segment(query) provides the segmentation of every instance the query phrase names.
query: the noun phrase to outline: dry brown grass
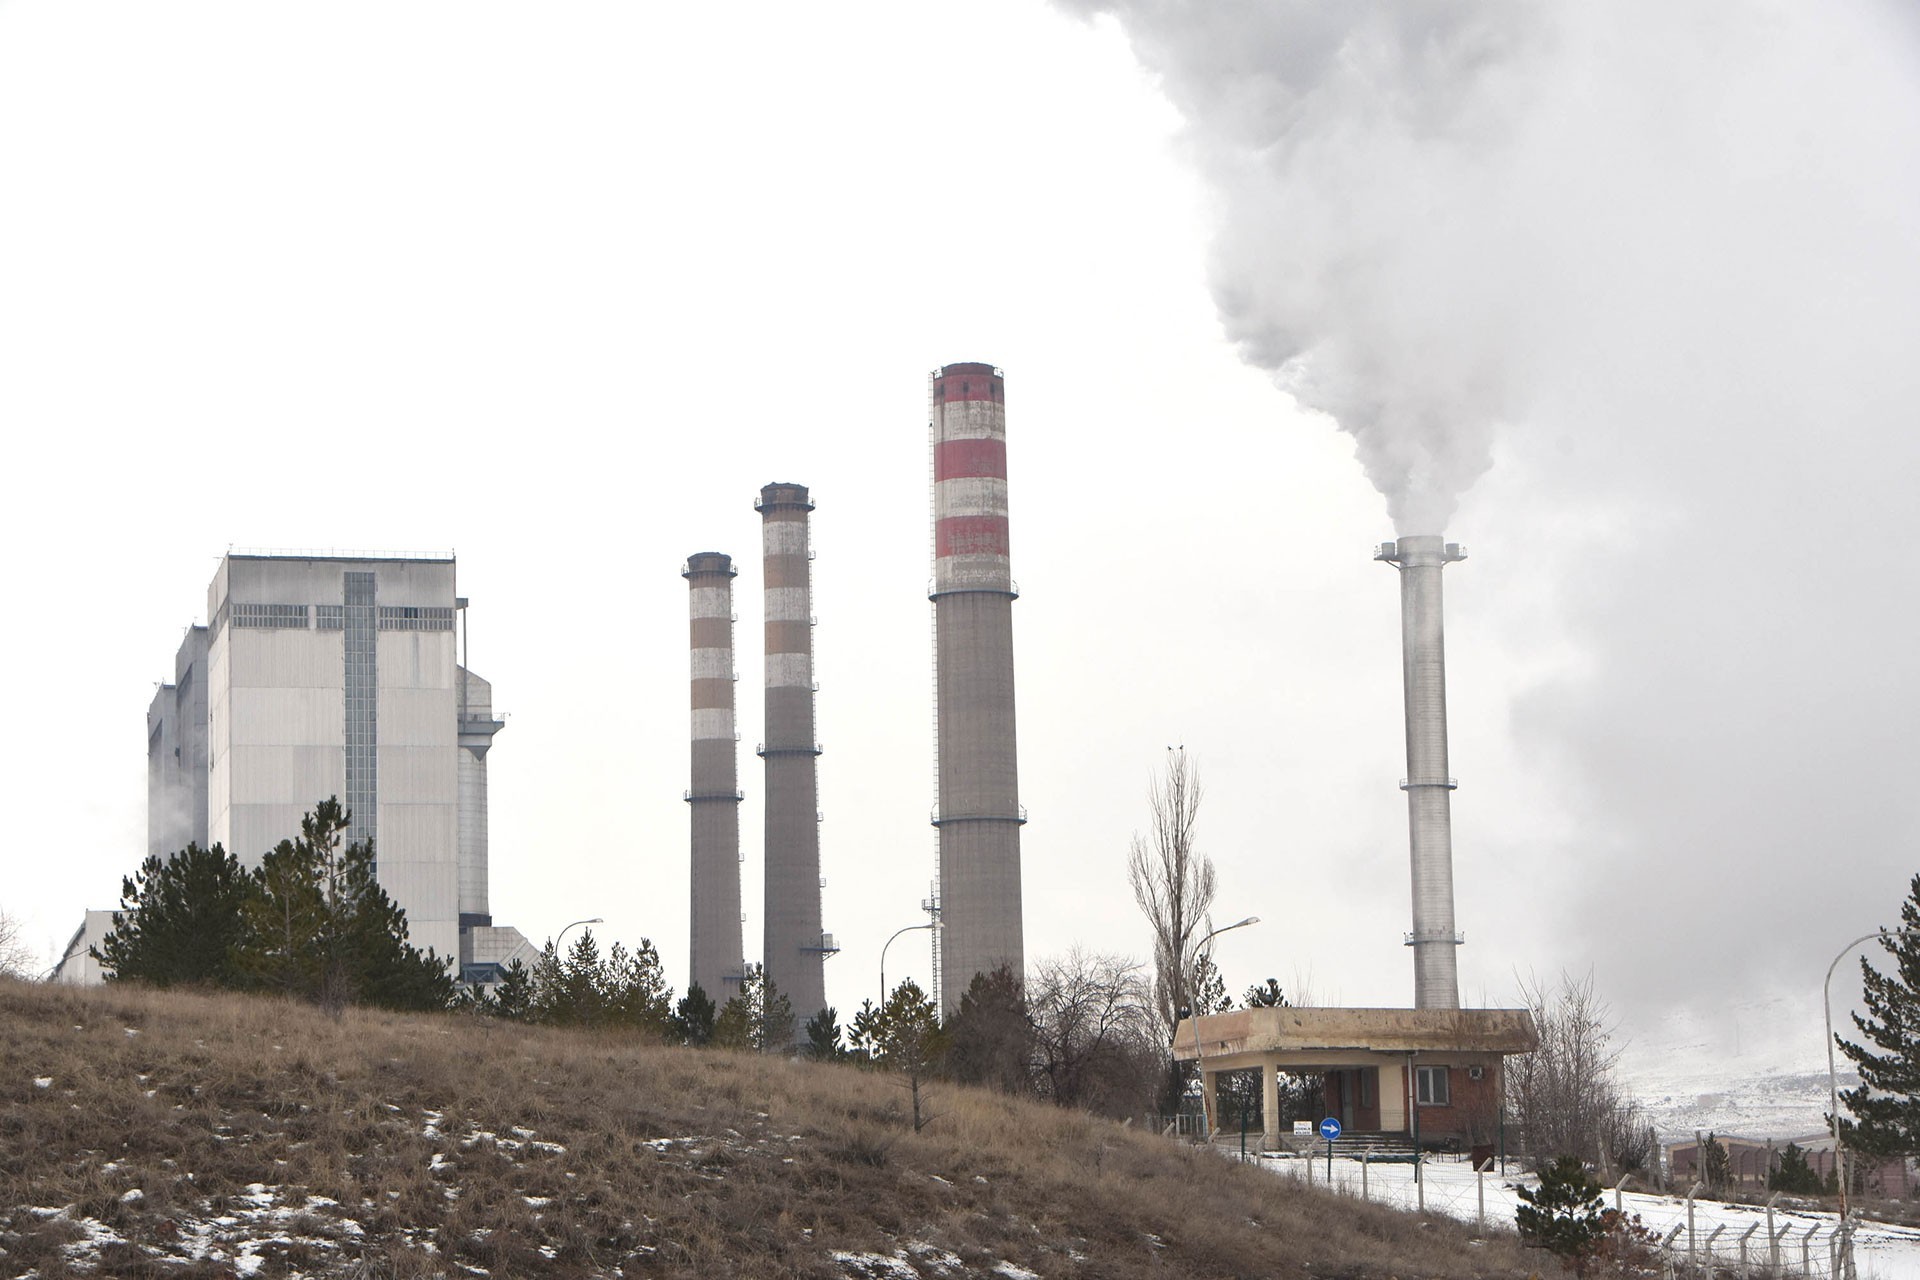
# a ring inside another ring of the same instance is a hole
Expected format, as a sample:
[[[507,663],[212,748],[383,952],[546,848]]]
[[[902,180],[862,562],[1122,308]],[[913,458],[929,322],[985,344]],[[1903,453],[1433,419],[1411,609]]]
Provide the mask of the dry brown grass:
[[[1045,1276],[1446,1277],[1529,1274],[1543,1263],[1503,1234],[1477,1242],[1464,1227],[1334,1197],[1083,1115],[950,1086],[935,1087],[935,1122],[914,1134],[899,1083],[858,1069],[675,1048],[445,1016],[415,1017],[353,1010],[336,1020],[301,1005],[243,997],[0,984],[0,1273],[11,1276],[443,1276],[994,1276],[1005,1263]]]

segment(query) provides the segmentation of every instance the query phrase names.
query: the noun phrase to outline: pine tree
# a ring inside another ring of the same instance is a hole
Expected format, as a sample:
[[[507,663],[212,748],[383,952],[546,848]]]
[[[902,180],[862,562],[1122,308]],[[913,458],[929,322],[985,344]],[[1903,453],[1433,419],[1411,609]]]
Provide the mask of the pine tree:
[[[1718,1142],[1715,1134],[1710,1131],[1699,1151],[1701,1178],[1710,1192],[1717,1194],[1724,1192],[1731,1178],[1731,1158],[1726,1146]]]
[[[747,965],[738,994],[729,1000],[714,1021],[713,1043],[720,1047],[756,1050],[766,1052],[785,1052],[793,1048],[795,1023],[790,1001],[760,964]]]
[[[242,940],[235,950],[236,967],[243,984],[311,999],[319,996],[323,963],[317,943],[326,928],[327,908],[312,851],[285,839],[265,855],[253,875],[253,891],[241,913]]]
[[[1539,1188],[1520,1188],[1518,1194],[1523,1203],[1516,1210],[1516,1225],[1523,1241],[1546,1249],[1564,1258],[1577,1259],[1585,1255],[1605,1232],[1601,1187],[1586,1171],[1578,1157],[1563,1154],[1541,1171]]]
[[[1901,932],[1884,934],[1879,943],[1893,960],[1892,973],[1883,974],[1864,956],[1860,961],[1866,1017],[1852,1015],[1864,1043],[1853,1043],[1836,1035],[1837,1046],[1857,1066],[1861,1084],[1839,1095],[1853,1119],[1842,1123],[1845,1145],[1853,1150],[1882,1155],[1920,1154],[1920,875],[1915,875],[1901,910]]]
[[[533,972],[517,957],[505,967],[500,979],[491,995],[491,1013],[506,1020],[526,1021],[531,1019],[534,1001]]]
[[[151,854],[132,877],[123,878],[121,910],[114,914],[114,928],[92,951],[113,980],[133,980],[163,987],[177,985],[233,986],[236,980],[233,952],[242,938],[241,909],[251,893],[250,876],[219,844],[204,850],[192,844],[165,859]]]
[[[409,945],[406,915],[376,881],[372,844],[343,842],[350,814],[332,797],[303,817],[301,836],[269,851],[253,876],[252,893],[240,912],[243,936],[235,952],[236,967],[245,982],[314,1001],[335,1011],[347,1004],[363,1002],[405,1011],[448,1008],[457,989],[445,960]]]
[[[976,973],[947,1027],[948,1043],[945,1068],[950,1078],[962,1083],[985,1085],[1009,1095],[1032,1092],[1033,1025],[1030,1019],[1020,978],[1004,962],[991,973]]]
[[[1276,978],[1270,977],[1262,984],[1258,984],[1249,987],[1243,999],[1246,1008],[1256,1008],[1289,1007],[1290,1004]]]
[[[785,1053],[795,1046],[796,1022],[790,999],[779,988],[771,975],[763,975],[763,986],[759,1006],[758,1031],[754,1047],[764,1052]]]
[[[863,1027],[857,1019],[856,1034],[865,1044],[875,1065],[904,1075],[910,1092],[914,1127],[917,1132],[933,1118],[927,1111],[924,1085],[943,1059],[947,1041],[934,1004],[912,979],[906,979],[889,995],[885,1005],[876,1012],[869,1003],[862,1011]]]
[[[675,1028],[683,1043],[692,1046],[705,1046],[714,1039],[717,1010],[712,999],[700,984],[695,981],[676,1006],[674,1017]]]
[[[845,1057],[845,1049],[842,1043],[842,1031],[837,1021],[837,1011],[829,1005],[808,1021],[805,1028],[807,1056],[817,1061],[837,1061]]]
[[[1820,1195],[1824,1189],[1821,1177],[1811,1166],[1805,1153],[1795,1144],[1790,1144],[1781,1151],[1778,1166],[1769,1172],[1768,1189],[1803,1195]]]
[[[617,941],[610,950],[606,964],[606,1010],[608,1023],[663,1042],[672,1037],[674,1030],[671,989],[666,982],[660,958],[650,939],[641,938],[636,951],[630,953]]]

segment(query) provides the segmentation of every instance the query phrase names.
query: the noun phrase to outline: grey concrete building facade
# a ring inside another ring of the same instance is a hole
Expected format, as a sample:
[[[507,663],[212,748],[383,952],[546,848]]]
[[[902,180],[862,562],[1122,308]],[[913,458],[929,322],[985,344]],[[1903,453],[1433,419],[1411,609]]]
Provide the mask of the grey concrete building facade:
[[[457,781],[457,857],[460,960],[463,981],[496,982],[505,966],[517,961],[530,968],[540,953],[516,928],[494,924],[490,896],[490,830],[487,755],[495,735],[505,728],[505,721],[493,712],[491,683],[468,669],[463,663],[456,669],[459,683]],[[455,602],[462,629],[461,650],[465,657],[467,600],[458,596]]]
[[[718,1005],[737,995],[745,966],[742,935],[739,809],[743,796],[738,786],[733,595],[733,580],[737,572],[730,556],[715,551],[692,554],[681,572],[689,587],[691,716],[690,785],[684,797],[689,804],[691,837],[689,985],[696,983]]]
[[[301,819],[319,801],[336,795],[351,812],[349,839],[374,841],[377,880],[407,915],[410,943],[459,965],[463,981],[491,982],[515,959],[530,966],[539,954],[516,928],[493,925],[489,897],[488,750],[505,723],[493,710],[491,684],[464,667],[466,599],[456,596],[453,558],[229,553],[208,589],[208,625],[190,627],[175,660],[175,680],[160,686],[148,709],[148,851],[166,858],[191,843],[221,846],[250,868],[281,840],[298,835]],[[60,981],[98,982],[98,966],[83,955],[111,926],[111,911],[90,911],[59,969]]]
[[[765,740],[758,751],[764,760],[765,881],[763,962],[768,973],[791,1002],[798,1032],[805,1022],[825,1007],[824,958],[835,949],[822,927],[817,762],[821,750],[815,735],[811,577],[809,518],[814,506],[804,485],[776,482],[763,487],[755,506],[762,516],[764,582]]]
[[[250,867],[277,843],[298,833],[301,818],[317,801],[336,795],[351,812],[350,839],[374,841],[378,880],[408,916],[411,943],[448,959],[480,964],[533,954],[516,930],[493,928],[487,893],[487,751],[504,722],[494,715],[490,685],[460,664],[456,630],[465,602],[456,596],[454,559],[233,553],[223,559],[208,592],[208,625],[190,629],[175,661],[175,682],[161,688],[149,709],[149,850],[165,856],[190,843],[221,845]]]
[[[1017,596],[1010,563],[1004,377],[988,363],[946,365],[931,375],[929,404],[933,481],[933,580],[930,595],[935,613],[938,871],[937,990],[943,1014],[955,1012],[974,975],[1005,965],[1024,978],[1021,836],[1025,815],[1019,801],[1011,605]]]
[[[147,718],[148,746],[148,854],[165,858],[193,843],[205,845],[208,822],[206,779],[208,765],[207,700],[208,627],[196,625],[188,628],[175,658],[173,681],[159,685],[149,707]]]

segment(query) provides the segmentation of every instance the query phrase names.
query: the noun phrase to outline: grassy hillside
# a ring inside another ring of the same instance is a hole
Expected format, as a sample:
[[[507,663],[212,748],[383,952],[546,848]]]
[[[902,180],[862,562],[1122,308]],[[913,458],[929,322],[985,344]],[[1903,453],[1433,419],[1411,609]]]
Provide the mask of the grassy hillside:
[[[0,1276],[758,1276],[845,1277],[1434,1276],[1524,1275],[1543,1261],[1504,1237],[1476,1242],[1464,1228],[1339,1199],[1101,1120],[959,1088],[935,1086],[935,1122],[917,1135],[904,1118],[905,1090],[887,1075],[748,1055],[659,1047],[449,1016],[409,1017],[351,1010],[337,1021],[307,1006],[238,997],[0,985]]]

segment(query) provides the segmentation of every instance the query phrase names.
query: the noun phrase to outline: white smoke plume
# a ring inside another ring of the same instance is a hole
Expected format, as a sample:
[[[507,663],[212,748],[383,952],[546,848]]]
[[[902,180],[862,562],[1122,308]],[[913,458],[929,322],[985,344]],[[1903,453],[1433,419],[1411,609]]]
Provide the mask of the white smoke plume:
[[[1824,119],[1851,110],[1821,84],[1836,62],[1914,35],[1892,7],[1713,1],[1679,6],[1650,0],[1548,6],[1465,0],[1062,0],[1070,10],[1117,16],[1137,55],[1187,120],[1192,159],[1216,199],[1212,286],[1225,327],[1247,360],[1271,372],[1302,404],[1328,413],[1356,440],[1356,452],[1402,533],[1441,532],[1463,494],[1492,466],[1499,435],[1560,414],[1604,364],[1609,326],[1631,318],[1680,329],[1728,304],[1723,286],[1775,268],[1761,239],[1778,212],[1768,207]]]
[[[1533,931],[1506,948],[1578,970],[1603,958],[1607,987],[1644,1022],[1663,1002],[1811,990],[1842,941],[1892,920],[1920,843],[1910,792],[1920,675],[1909,640],[1920,627],[1904,555],[1920,480],[1920,164],[1920,7],[1886,0],[1615,0],[1524,5],[1483,0],[1059,0],[1096,21],[1115,21],[1186,121],[1184,147],[1213,200],[1212,284],[1225,327],[1248,360],[1341,424],[1403,533],[1443,532],[1463,494],[1487,587],[1454,673],[1482,691],[1454,719],[1468,785],[1456,814],[1463,927]]]

